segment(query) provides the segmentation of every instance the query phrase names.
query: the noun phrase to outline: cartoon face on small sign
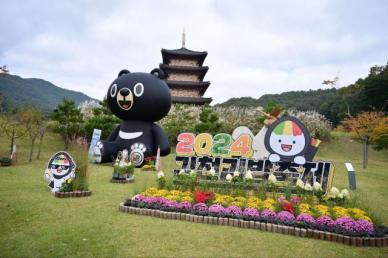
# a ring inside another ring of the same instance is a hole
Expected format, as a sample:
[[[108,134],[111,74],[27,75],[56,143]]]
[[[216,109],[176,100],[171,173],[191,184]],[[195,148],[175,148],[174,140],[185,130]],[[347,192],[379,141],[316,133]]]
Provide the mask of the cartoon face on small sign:
[[[75,177],[75,173],[76,165],[73,159],[67,152],[62,151],[54,154],[50,159],[48,163],[47,167],[45,171],[45,178],[48,183],[48,185],[52,192],[56,192],[60,190],[63,182],[67,179]]]
[[[276,121],[269,127],[264,139],[266,149],[270,152],[269,159],[271,162],[275,162],[282,161],[289,162],[293,161],[297,164],[302,165],[306,163],[305,153],[309,146],[311,142],[310,134],[306,128],[301,121],[294,117],[288,116],[284,116]]]

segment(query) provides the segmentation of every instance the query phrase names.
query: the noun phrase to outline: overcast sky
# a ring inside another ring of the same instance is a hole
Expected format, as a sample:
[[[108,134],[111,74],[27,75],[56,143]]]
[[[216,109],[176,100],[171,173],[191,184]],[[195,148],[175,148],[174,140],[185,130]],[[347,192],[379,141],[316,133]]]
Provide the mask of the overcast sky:
[[[210,68],[205,78],[212,83],[205,95],[214,98],[213,104],[224,101],[232,97],[249,96],[257,98],[264,94],[288,91],[323,88],[322,81],[340,76],[339,86],[347,85],[368,74],[369,67],[376,64],[383,65],[388,62],[388,1],[355,1],[325,1],[321,0],[307,1],[200,1],[196,0],[186,1],[139,1],[32,1],[2,0],[0,4],[0,64],[7,64],[12,73],[24,77],[42,78],[64,88],[81,91],[94,98],[102,99],[109,85],[115,78],[120,70],[126,68],[133,72],[149,72],[162,61],[160,48],[173,49],[180,48],[182,28],[186,27],[186,47],[193,50],[208,51],[208,56],[204,63]]]

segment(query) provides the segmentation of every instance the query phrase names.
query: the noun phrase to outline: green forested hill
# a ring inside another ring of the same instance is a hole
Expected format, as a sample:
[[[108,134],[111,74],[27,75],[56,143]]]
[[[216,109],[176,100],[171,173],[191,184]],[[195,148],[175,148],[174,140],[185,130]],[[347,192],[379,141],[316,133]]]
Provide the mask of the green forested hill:
[[[348,113],[355,115],[361,111],[372,110],[379,110],[388,112],[388,64],[384,66],[374,66],[370,68],[369,76],[359,79],[353,84],[337,89],[333,88],[303,91],[292,91],[279,94],[267,94],[262,96],[257,99],[249,97],[233,98],[216,106],[229,106],[252,107],[260,106],[265,107],[269,104],[279,104],[284,107],[290,109],[295,109],[303,111],[308,110],[314,110],[324,115],[335,124],[339,123]]]
[[[91,98],[83,93],[61,88],[45,80],[33,78],[24,78],[14,75],[2,75],[0,78],[0,94],[2,109],[9,110],[27,105],[33,105],[41,109],[43,112],[48,113],[52,111],[64,98],[71,100],[78,104],[86,100],[90,100]]]
[[[346,107],[342,100],[342,98],[339,90],[333,89],[324,89],[304,91],[292,91],[279,94],[267,94],[262,96],[257,99],[249,97],[233,98],[216,106],[229,106],[252,107],[260,106],[264,107],[272,103],[279,104],[286,108],[291,108],[299,110],[314,110],[326,116],[335,123],[339,121],[345,113]]]

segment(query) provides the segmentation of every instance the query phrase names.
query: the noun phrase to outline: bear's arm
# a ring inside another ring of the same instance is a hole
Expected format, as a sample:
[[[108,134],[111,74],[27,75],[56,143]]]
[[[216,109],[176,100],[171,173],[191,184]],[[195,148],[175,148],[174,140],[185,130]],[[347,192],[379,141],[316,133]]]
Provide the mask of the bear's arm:
[[[120,127],[120,125],[118,125],[110,134],[107,139],[107,141],[115,141],[119,133]]]
[[[160,148],[160,154],[161,156],[165,156],[169,154],[170,152],[170,145],[168,141],[168,139],[164,132],[158,125],[154,124],[152,124],[152,126],[151,130],[153,135],[155,147],[157,149],[158,145]]]

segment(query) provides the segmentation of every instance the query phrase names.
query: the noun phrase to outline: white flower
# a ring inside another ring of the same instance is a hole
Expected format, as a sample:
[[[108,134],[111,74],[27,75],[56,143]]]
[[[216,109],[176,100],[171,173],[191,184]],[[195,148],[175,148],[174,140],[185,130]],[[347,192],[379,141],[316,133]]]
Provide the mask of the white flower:
[[[296,186],[302,189],[304,189],[304,183],[301,179],[297,179],[296,184]]]
[[[343,199],[344,197],[342,193],[341,192],[336,196],[340,199]]]
[[[340,193],[343,197],[343,198],[348,199],[350,198],[350,194],[348,190],[347,189],[343,189]]]
[[[196,175],[197,173],[195,170],[191,170],[190,173],[190,175]]]
[[[237,171],[236,170],[233,174],[234,177],[238,177],[240,173]]]
[[[159,171],[157,174],[157,178],[161,178],[165,176],[163,171]]]
[[[183,169],[182,169],[179,171],[179,175],[181,175],[185,174],[185,170]]]
[[[233,177],[232,176],[231,174],[227,174],[226,179],[225,177],[226,181],[231,182]]]
[[[250,180],[254,179],[253,178],[252,173],[249,169],[245,174],[245,179]]]
[[[215,175],[215,171],[212,167],[208,172],[207,170],[207,175],[212,176],[214,176]]]
[[[314,191],[320,192],[321,190],[322,192],[322,187],[320,183],[316,182],[314,182],[313,187]]]
[[[274,183],[273,184],[277,182],[276,176],[272,174],[270,174],[268,178],[268,180],[270,183]]]
[[[304,185],[304,189],[307,191],[312,191],[313,189],[313,187],[308,183],[307,183]]]
[[[332,187],[329,193],[329,197],[332,198],[337,198],[340,193],[339,189],[335,187]]]

